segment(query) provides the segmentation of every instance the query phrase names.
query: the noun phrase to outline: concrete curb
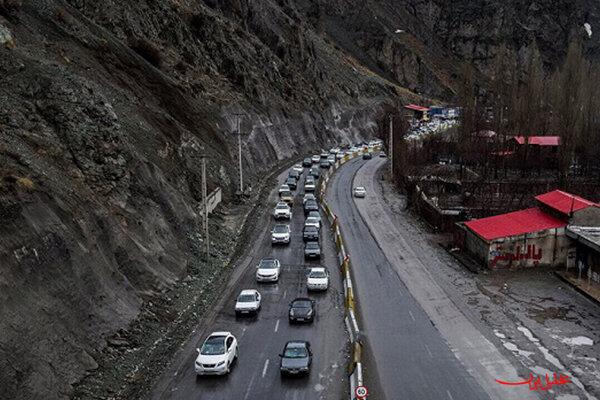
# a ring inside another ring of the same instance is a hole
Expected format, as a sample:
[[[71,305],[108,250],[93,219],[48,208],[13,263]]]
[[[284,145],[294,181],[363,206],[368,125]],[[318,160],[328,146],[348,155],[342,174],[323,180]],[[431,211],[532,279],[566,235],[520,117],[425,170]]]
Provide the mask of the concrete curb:
[[[364,150],[355,152],[351,155],[346,155],[323,174],[318,189],[317,194],[320,204],[331,226],[338,255],[339,266],[342,272],[346,312],[345,323],[348,330],[352,347],[352,353],[348,366],[348,370],[350,385],[350,400],[357,400],[355,393],[357,387],[364,385],[362,361],[363,350],[362,337],[355,311],[357,301],[354,295],[351,270],[351,264],[350,257],[346,249],[342,233],[339,227],[338,217],[332,212],[324,197],[329,180],[336,170],[349,161],[367,152],[375,152],[380,150],[380,146],[376,146],[371,150]]]
[[[560,271],[553,271],[554,275],[567,284],[576,291],[591,301],[598,305],[600,305],[600,300],[591,295],[587,292],[579,287],[573,284],[569,279],[562,275]]]

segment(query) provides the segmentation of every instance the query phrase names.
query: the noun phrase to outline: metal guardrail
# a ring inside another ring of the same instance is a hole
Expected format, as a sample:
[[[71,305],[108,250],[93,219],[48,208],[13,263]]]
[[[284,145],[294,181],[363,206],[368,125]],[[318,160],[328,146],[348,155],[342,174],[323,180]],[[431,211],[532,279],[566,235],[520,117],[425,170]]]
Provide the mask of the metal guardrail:
[[[322,177],[317,194],[322,208],[332,228],[338,255],[338,260],[343,279],[346,315],[345,321],[349,334],[352,347],[352,353],[348,366],[348,370],[350,385],[350,400],[356,400],[355,392],[357,387],[364,385],[364,381],[362,363],[363,350],[362,337],[355,311],[357,301],[354,295],[351,270],[351,260],[345,245],[342,233],[340,229],[338,219],[325,200],[324,196],[329,180],[336,170],[344,164],[358,156],[362,156],[363,153],[379,151],[381,147],[377,146],[370,150],[364,150],[355,152],[351,155],[346,155],[335,163],[332,168],[326,171]]]

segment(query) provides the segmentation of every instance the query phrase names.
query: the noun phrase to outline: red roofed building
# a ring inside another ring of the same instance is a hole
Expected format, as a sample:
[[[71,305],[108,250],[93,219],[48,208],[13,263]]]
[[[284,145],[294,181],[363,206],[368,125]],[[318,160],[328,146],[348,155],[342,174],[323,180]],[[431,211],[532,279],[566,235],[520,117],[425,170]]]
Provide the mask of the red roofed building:
[[[428,114],[429,108],[421,106],[414,104],[409,104],[404,106],[404,108],[410,110],[414,112],[414,118],[418,120],[427,120],[428,118]]]
[[[527,142],[529,145],[546,146],[560,146],[560,136],[527,136]],[[526,144],[525,143],[526,138],[524,136],[516,136],[512,138],[520,145]]]
[[[502,268],[544,266],[565,266],[569,257],[569,253],[574,251],[573,241],[566,236],[565,231],[571,217],[577,212],[597,205],[590,201],[568,193],[557,190],[550,192],[535,197],[540,206],[523,210],[465,222],[459,225],[465,230],[464,247],[481,262],[491,268]]]

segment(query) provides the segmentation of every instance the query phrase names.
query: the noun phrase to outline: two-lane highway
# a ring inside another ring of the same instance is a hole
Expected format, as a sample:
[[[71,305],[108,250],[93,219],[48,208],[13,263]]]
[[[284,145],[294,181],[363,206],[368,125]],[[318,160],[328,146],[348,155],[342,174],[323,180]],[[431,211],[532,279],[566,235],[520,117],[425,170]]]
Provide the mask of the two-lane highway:
[[[190,345],[186,346],[187,354],[182,354],[169,374],[165,374],[153,392],[152,399],[203,399],[210,400],[287,399],[292,400],[341,399],[347,391],[346,367],[348,350],[347,335],[344,328],[343,293],[335,252],[335,247],[327,225],[321,228],[322,257],[320,261],[304,262],[302,231],[304,220],[302,202],[303,182],[308,170],[304,170],[295,194],[291,225],[292,235],[290,244],[272,246],[269,229],[277,222],[268,214],[256,229],[259,233],[254,243],[249,244],[250,253],[246,258],[247,265],[237,266],[245,269],[238,282],[224,294],[226,300],[221,303],[214,317],[199,327],[193,339],[198,346],[212,331],[231,331],[239,340],[239,358],[228,377],[196,377],[194,369],[195,351],[189,351]],[[314,356],[310,376],[305,378],[281,378],[279,371],[279,356],[287,340],[310,340]],[[306,296],[316,299],[317,305],[316,319],[311,325],[290,325],[287,318],[289,302],[295,298]],[[236,318],[234,310],[235,299],[241,290],[255,288],[262,294],[262,308],[257,317]],[[255,267],[261,258],[274,257],[281,261],[282,269],[280,280],[277,284],[258,284],[255,280]],[[309,266],[325,265],[330,273],[330,287],[326,293],[308,293],[306,287],[306,274]],[[269,197],[269,212],[273,209],[278,199],[276,187]],[[281,183],[287,175],[287,171],[277,179]]]
[[[366,372],[367,384],[378,382],[373,386],[382,389],[372,398],[392,400],[401,399],[420,400],[484,400],[490,398],[460,362],[422,308],[407,289],[376,242],[355,206],[352,196],[353,176],[366,161],[359,159],[348,163],[337,172],[328,185],[327,200],[333,211],[338,217],[352,264],[355,291],[360,309],[361,326],[367,342],[372,368]]]

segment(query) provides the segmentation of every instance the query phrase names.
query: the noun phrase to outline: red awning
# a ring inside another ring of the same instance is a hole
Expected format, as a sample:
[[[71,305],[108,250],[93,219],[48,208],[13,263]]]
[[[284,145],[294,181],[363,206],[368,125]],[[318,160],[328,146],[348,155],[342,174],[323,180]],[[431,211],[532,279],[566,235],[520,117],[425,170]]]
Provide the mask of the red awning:
[[[409,105],[405,105],[404,108],[409,109],[414,111],[425,112],[429,110],[429,108],[413,104],[407,104]]]
[[[560,136],[528,136],[528,144],[534,145],[545,146],[560,146]],[[525,136],[515,136],[514,139],[518,144],[523,145],[525,142]]]
[[[599,206],[595,203],[575,195],[558,190],[539,195],[535,197],[536,200],[553,209],[561,213],[568,215],[572,212],[593,206]]]
[[[489,241],[500,238],[522,235],[523,234],[537,232],[543,230],[565,227],[567,222],[545,213],[538,208],[531,208],[523,210],[470,221],[465,222],[466,226],[484,239]]]

